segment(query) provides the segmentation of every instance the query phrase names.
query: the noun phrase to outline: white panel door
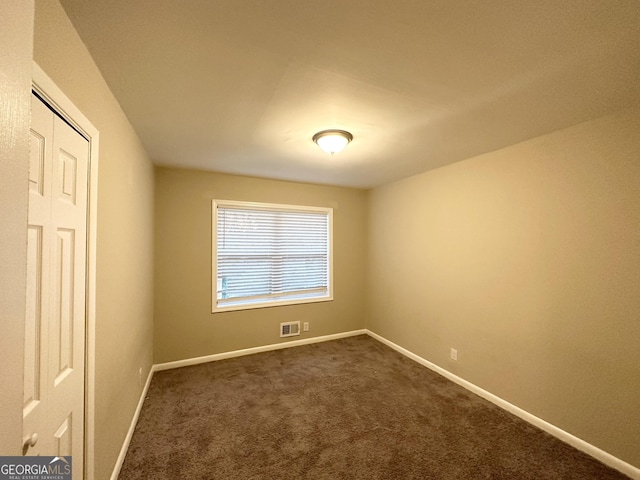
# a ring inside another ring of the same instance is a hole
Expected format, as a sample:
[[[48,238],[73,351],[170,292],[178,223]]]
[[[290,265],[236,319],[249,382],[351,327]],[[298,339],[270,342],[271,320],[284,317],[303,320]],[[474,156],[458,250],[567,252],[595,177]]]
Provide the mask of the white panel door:
[[[27,277],[27,316],[26,320],[23,429],[25,444],[23,453],[29,455],[43,455],[72,456],[74,478],[81,479],[83,474],[84,436],[85,330],[85,296],[88,174],[89,142],[76,132],[36,97],[32,95],[31,157],[29,179],[29,203]]]

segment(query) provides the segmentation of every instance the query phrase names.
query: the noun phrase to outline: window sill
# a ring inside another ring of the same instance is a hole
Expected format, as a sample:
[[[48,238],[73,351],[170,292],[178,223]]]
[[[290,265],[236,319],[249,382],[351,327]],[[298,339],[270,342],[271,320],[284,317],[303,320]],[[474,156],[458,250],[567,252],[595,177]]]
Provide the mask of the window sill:
[[[213,314],[218,313],[265,308],[294,305],[314,303],[333,301],[333,296],[325,296],[327,297],[322,297],[302,299],[293,299],[255,303],[250,303],[235,305],[230,305],[219,307],[215,304],[212,311]]]

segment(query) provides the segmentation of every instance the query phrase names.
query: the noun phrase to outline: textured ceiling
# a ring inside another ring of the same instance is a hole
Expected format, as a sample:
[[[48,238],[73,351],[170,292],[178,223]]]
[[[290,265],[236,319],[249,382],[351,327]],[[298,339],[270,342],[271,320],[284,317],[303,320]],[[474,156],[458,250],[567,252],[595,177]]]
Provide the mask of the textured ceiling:
[[[414,0],[325,0],[321,3],[302,0],[62,0],[63,6],[155,163],[255,176],[360,187],[375,186],[490,151],[640,103],[640,2],[636,0]],[[342,128],[354,134],[354,141],[341,153],[330,157],[310,141],[313,133],[326,128]]]

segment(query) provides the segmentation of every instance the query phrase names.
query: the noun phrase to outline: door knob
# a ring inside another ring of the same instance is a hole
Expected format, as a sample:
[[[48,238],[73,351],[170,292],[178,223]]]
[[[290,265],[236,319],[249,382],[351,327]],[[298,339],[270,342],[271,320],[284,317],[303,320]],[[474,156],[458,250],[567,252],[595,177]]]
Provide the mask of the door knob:
[[[25,452],[31,447],[35,446],[39,438],[37,433],[33,433],[33,434],[29,436],[24,438],[23,445],[23,452]]]

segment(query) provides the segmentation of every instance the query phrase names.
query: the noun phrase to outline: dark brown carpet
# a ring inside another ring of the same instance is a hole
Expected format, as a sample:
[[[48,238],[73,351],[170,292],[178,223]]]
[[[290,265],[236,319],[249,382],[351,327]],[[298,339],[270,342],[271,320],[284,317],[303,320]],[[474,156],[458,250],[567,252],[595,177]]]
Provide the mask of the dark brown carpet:
[[[513,480],[576,479],[620,480],[628,478],[403,356],[366,335],[270,352],[156,373],[154,377],[119,478],[128,479],[505,479]]]

